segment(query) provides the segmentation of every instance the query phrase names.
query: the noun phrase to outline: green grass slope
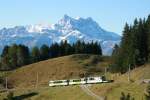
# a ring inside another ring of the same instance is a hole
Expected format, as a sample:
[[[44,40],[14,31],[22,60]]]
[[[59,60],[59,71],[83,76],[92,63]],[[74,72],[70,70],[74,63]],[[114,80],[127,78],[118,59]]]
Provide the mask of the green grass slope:
[[[30,65],[24,66],[12,72],[8,77],[8,82],[16,88],[21,88],[25,87],[25,88],[29,87],[33,87],[36,85],[37,81],[37,76],[38,78],[38,86],[48,86],[49,79],[50,80],[66,79],[83,77],[86,75],[99,75],[103,73],[104,71],[104,67],[108,65],[107,64],[102,57],[95,55],[84,55],[86,54],[81,55],[77,54],[79,55],[73,55],[61,57],[56,58],[43,61],[36,63]]]
[[[108,59],[104,58],[98,57],[95,55],[69,55],[71,56],[66,56],[52,59],[25,66],[16,70],[12,72],[8,75],[9,79],[13,84],[13,86],[19,89],[20,90],[14,90],[15,99],[17,97],[25,98],[23,99],[26,100],[94,100],[96,99],[88,95],[78,86],[55,87],[52,87],[42,88],[43,85],[46,86],[48,85],[48,81],[54,79],[63,79],[74,78],[78,78],[86,74],[91,75],[98,75],[103,74],[104,70],[104,68],[109,64]],[[124,75],[107,73],[107,75],[110,79],[114,79],[113,83],[94,84],[90,86],[89,85],[89,89],[99,96],[108,98],[106,99],[109,100],[119,100],[120,96],[121,96],[121,92],[124,92],[125,94],[130,93],[131,97],[133,97],[137,100],[144,100],[144,95],[147,84],[143,83],[142,82],[143,79],[150,79],[150,64],[146,64],[142,66],[135,69],[131,71],[130,75],[131,79],[131,82],[128,82],[128,73],[122,74]],[[0,100],[7,96],[7,92],[3,92],[1,93],[0,94]],[[39,74],[38,81],[38,87],[34,88],[36,84],[35,85],[36,81],[37,73]],[[24,88],[24,90],[21,89]]]
[[[99,84],[91,86],[91,90],[95,92],[97,95],[101,95],[102,96],[107,97],[108,100],[119,100],[120,96],[121,96],[121,92],[123,92],[127,95],[129,92],[132,98],[133,96],[135,100],[145,100],[144,97],[145,90],[147,86],[148,85],[142,82],[145,79],[150,79],[150,64],[146,64],[144,65],[139,67],[131,71],[130,75],[131,81],[132,82],[128,82],[128,73],[122,74],[124,75],[114,74],[109,75],[111,74],[108,75],[112,77],[110,78],[115,80],[114,81],[113,83]]]
[[[79,86],[68,86],[64,87],[57,87],[41,88],[37,88],[21,90],[16,90],[12,93],[14,93],[14,98],[17,100],[96,100],[96,99],[88,95],[84,92],[83,92]],[[6,92],[2,92],[4,93],[0,93],[0,100],[3,100],[5,97],[6,99],[6,97],[8,93]]]

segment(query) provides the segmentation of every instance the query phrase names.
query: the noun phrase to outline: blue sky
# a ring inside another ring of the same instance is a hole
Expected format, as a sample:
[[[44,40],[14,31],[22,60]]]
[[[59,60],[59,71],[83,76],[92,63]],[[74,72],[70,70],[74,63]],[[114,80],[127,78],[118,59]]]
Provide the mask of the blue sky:
[[[65,14],[66,14],[72,17],[80,16],[83,17],[91,17],[96,21],[98,22],[101,27],[109,31],[112,31],[121,34],[124,26],[125,22],[132,23],[135,17],[140,18],[147,17],[148,14],[150,14],[150,0],[1,0],[0,3],[0,28],[7,27],[11,27],[19,25],[27,25],[32,24],[47,23],[51,24],[55,23]]]

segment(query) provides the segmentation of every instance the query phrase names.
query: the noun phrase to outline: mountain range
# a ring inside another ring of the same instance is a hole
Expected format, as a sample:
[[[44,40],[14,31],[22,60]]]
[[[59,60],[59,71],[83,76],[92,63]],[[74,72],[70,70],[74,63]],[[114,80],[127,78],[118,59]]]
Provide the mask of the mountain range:
[[[0,30],[0,51],[1,53],[5,45],[10,45],[15,43],[18,44],[23,44],[31,48],[34,46],[39,46],[39,47],[44,44],[49,45],[50,45],[55,42],[59,42],[58,43],[63,40],[67,40],[69,43],[73,43],[77,41],[78,40],[82,40],[86,42],[96,41],[100,42],[103,52],[104,55],[110,55],[112,52],[113,48],[115,44],[119,44],[120,40],[121,40],[121,36],[113,32],[110,32],[103,29],[99,26],[99,24],[90,17],[86,18],[76,17],[78,18],[73,18],[67,15],[64,15],[62,19],[60,19],[57,23],[50,25],[44,25],[40,24],[34,25],[21,26],[17,26],[12,28],[4,28]]]

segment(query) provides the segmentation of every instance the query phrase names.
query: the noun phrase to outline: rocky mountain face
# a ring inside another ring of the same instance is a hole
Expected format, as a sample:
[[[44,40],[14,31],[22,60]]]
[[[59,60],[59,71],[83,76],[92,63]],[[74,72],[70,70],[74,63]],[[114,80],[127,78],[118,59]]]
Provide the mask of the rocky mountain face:
[[[1,52],[5,45],[10,45],[15,43],[18,44],[23,44],[31,48],[34,46],[39,46],[39,47],[43,44],[51,45],[52,43],[56,42],[60,43],[59,42],[63,40],[67,40],[69,43],[73,43],[77,41],[78,40],[82,40],[86,42],[96,41],[100,42],[103,52],[104,55],[110,55],[115,44],[119,44],[121,38],[118,34],[111,32],[109,32],[103,29],[91,18],[79,18],[81,17],[76,18],[72,18],[67,15],[63,15],[65,16],[56,23],[57,24],[49,25],[35,25],[21,26],[17,26],[13,28],[4,28],[0,30],[0,52]]]

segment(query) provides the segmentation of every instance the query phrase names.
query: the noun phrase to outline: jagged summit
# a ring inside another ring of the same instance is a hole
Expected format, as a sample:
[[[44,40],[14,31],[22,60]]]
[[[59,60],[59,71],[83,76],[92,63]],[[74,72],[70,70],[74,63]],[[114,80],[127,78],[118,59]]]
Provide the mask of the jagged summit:
[[[31,47],[36,45],[38,46],[42,46],[40,45],[45,44],[49,45],[54,42],[59,42],[62,40],[67,40],[71,43],[75,42],[80,39],[81,40],[83,40],[87,42],[94,41],[99,41],[101,44],[103,51],[104,54],[110,54],[112,50],[112,48],[115,43],[119,43],[120,39],[120,37],[118,34],[111,32],[109,32],[101,28],[98,23],[91,18],[92,17],[84,18],[79,17],[77,18],[73,18],[65,14],[56,24],[50,25],[45,25],[41,24],[24,26],[17,26],[13,28],[4,28],[0,30],[0,48],[2,48],[6,45],[10,45],[14,43],[27,45],[27,46]]]

